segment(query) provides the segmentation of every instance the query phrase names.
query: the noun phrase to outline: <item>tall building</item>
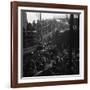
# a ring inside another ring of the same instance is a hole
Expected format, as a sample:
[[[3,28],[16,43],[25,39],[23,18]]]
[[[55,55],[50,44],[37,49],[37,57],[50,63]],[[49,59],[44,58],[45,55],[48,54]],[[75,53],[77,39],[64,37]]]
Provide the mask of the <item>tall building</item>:
[[[26,30],[28,22],[27,21],[27,16],[25,11],[22,11],[21,14],[21,26],[22,30]]]

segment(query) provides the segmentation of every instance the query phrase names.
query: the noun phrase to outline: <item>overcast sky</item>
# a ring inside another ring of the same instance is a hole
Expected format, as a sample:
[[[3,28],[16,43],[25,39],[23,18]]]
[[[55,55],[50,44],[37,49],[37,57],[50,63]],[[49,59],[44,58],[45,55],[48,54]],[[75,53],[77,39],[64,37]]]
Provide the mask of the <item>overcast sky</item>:
[[[66,14],[61,14],[49,13],[41,13],[41,18],[42,20],[45,19],[43,20],[47,19],[60,18],[66,18]],[[35,22],[39,19],[40,15],[40,13],[36,12],[38,13],[34,12],[27,12],[26,15],[27,13],[27,18],[28,22],[32,23],[35,19]],[[69,15],[68,14],[68,16],[69,16]]]

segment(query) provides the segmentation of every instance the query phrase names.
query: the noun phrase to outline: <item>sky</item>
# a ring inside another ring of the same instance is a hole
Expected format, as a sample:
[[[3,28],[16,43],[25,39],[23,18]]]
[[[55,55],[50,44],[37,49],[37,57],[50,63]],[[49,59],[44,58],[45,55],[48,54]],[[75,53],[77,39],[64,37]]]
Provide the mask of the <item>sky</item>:
[[[66,14],[61,14],[49,13],[41,13],[41,19],[43,20],[47,19],[60,18],[66,18]],[[32,23],[34,21],[34,19],[36,23],[40,16],[40,13],[38,12],[27,12],[26,15],[27,13],[27,18],[28,22]],[[69,16],[69,15],[68,14],[68,16]]]

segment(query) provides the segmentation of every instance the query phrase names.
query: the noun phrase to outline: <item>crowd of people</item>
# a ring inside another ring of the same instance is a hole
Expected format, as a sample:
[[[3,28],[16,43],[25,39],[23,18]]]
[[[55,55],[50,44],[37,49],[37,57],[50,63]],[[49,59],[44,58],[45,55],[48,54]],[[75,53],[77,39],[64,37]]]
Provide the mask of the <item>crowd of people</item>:
[[[23,68],[25,72],[24,73],[25,76],[38,76],[42,75],[40,76],[53,75],[65,75],[74,74],[78,74],[79,72],[79,68],[78,70],[79,66],[79,51],[77,50],[72,50],[72,51],[71,53],[69,49],[64,49],[61,51],[56,47],[48,49],[49,48],[45,49],[45,47],[37,46],[37,50],[35,51],[30,52],[32,53],[28,53],[24,55],[24,63],[23,61],[24,66]]]

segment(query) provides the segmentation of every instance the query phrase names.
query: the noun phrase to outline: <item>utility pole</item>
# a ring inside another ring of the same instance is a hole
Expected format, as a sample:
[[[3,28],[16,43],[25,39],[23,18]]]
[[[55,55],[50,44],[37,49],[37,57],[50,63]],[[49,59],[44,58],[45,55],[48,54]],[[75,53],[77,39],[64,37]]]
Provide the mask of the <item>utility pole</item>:
[[[41,21],[41,11],[40,14],[39,20]]]
[[[39,18],[41,28],[40,26],[40,32],[41,36],[40,34],[41,38],[41,42],[43,43],[43,38],[42,27],[41,20],[42,16],[40,11]]]

